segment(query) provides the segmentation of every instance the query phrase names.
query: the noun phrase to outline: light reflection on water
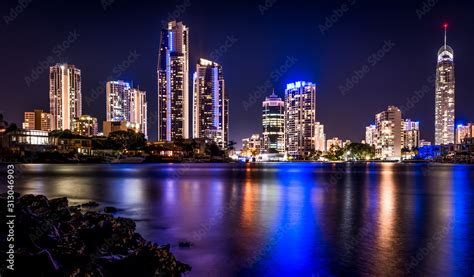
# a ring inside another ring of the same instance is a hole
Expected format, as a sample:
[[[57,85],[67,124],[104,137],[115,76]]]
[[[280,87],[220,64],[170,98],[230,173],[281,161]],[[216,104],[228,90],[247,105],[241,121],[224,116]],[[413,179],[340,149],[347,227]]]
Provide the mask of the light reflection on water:
[[[27,165],[17,183],[17,190],[22,193],[44,194],[50,197],[67,197],[74,203],[92,200],[124,210],[117,215],[135,219],[140,233],[146,238],[162,244],[171,243],[173,251],[179,259],[193,266],[192,276],[237,275],[297,275],[301,276],[352,275],[473,275],[474,269],[474,167],[462,165],[435,165],[365,164],[359,165],[300,163],[258,165],[207,164],[181,165]],[[192,249],[178,249],[177,243],[184,240],[193,242]]]

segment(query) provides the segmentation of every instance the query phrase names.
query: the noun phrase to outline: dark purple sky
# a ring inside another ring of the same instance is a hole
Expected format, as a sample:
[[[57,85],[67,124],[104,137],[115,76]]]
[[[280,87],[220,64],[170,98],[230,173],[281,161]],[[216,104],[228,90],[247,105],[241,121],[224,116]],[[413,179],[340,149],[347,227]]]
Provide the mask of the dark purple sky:
[[[49,110],[47,66],[56,62],[70,62],[82,70],[83,112],[98,117],[101,122],[105,117],[105,93],[98,91],[109,77],[133,81],[135,85],[148,92],[150,114],[156,113],[156,66],[161,24],[175,11],[190,29],[191,67],[193,72],[198,58],[218,58],[223,67],[231,105],[230,138],[239,142],[244,137],[261,130],[261,100],[274,89],[282,96],[286,83],[301,80],[312,81],[318,85],[318,120],[325,124],[328,137],[336,136],[357,141],[364,138],[365,126],[373,122],[375,113],[382,111],[389,105],[405,106],[408,98],[415,96],[417,91],[421,98],[405,112],[404,117],[421,121],[422,138],[433,140],[434,102],[434,83],[427,80],[435,74],[436,54],[443,42],[442,22],[450,22],[448,42],[455,50],[457,122],[474,121],[474,84],[472,78],[474,58],[469,51],[474,51],[474,3],[470,1],[415,0],[407,1],[365,1],[357,0],[335,1],[303,1],[299,0],[215,1],[179,0],[173,1],[128,1],[124,0],[56,1],[22,0],[23,6],[17,1],[6,0],[0,3],[1,64],[0,85],[1,98],[0,109],[7,120],[21,124],[23,112],[39,108]],[[156,138],[155,123],[150,130],[151,140]],[[139,55],[136,59],[130,56],[133,51]],[[381,58],[374,58],[373,54],[379,52]],[[130,58],[133,62],[127,66],[125,61]],[[347,85],[347,78],[356,80]],[[16,14],[10,10],[15,8],[20,12]],[[225,50],[220,55],[215,49]]]

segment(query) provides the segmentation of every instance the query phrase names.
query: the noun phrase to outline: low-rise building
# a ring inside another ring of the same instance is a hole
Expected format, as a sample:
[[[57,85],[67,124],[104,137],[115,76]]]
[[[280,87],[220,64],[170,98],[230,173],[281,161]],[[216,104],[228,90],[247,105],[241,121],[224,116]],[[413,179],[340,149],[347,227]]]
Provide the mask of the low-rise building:
[[[22,125],[23,129],[28,130],[38,130],[50,132],[52,130],[51,128],[52,116],[51,114],[38,109],[39,110],[35,110],[32,112],[25,112],[24,115],[24,121]]]
[[[98,123],[97,118],[89,116],[90,115],[82,115],[82,116],[78,118],[74,118],[73,123],[73,133],[79,135],[88,137],[97,136],[98,132]]]
[[[131,130],[135,132],[140,132],[140,124],[133,123],[126,121],[104,121],[103,124],[103,135],[107,137],[110,133],[118,131],[126,131]]]

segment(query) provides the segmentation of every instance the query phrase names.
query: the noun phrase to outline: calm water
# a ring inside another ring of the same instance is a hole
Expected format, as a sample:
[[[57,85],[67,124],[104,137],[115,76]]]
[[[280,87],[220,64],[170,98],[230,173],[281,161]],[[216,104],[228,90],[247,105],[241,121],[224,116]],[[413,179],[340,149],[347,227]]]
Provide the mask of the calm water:
[[[194,266],[190,276],[230,276],[234,275],[285,276],[382,275],[474,276],[474,167],[462,165],[425,165],[371,164],[357,165],[304,163],[257,165],[206,164],[178,165],[24,165],[22,177],[17,181],[17,191],[24,193],[44,194],[49,197],[69,197],[72,202],[94,201],[124,209],[117,215],[137,219],[138,231],[146,238],[161,244],[170,243],[175,254],[180,260]],[[180,249],[177,245],[179,241],[190,241],[195,245],[189,249]]]

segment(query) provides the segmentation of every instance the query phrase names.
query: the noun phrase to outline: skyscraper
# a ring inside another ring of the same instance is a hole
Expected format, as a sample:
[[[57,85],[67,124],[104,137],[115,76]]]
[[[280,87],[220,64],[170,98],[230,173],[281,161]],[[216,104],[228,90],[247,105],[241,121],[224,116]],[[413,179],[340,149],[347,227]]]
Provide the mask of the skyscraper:
[[[369,145],[374,146],[376,143],[377,134],[377,130],[376,125],[370,125],[366,127],[365,139],[365,143]]]
[[[263,110],[262,111],[263,140],[262,152],[270,154],[283,153],[285,152],[285,104],[283,100],[273,93],[263,101],[262,106]]]
[[[411,119],[407,119],[403,121],[402,122],[402,148],[408,149],[409,150],[413,150],[419,147],[420,143],[420,133],[419,122],[410,120]]]
[[[377,134],[375,147],[376,151],[376,157],[386,160],[401,160],[402,134],[402,119],[401,112],[399,108],[393,106],[389,106],[387,110],[380,113],[376,115],[376,134]]]
[[[294,157],[302,158],[310,156],[316,149],[316,93],[316,85],[309,82],[295,82],[287,85],[285,93],[285,135],[287,154]]]
[[[455,140],[455,85],[454,62],[454,52],[452,48],[447,45],[447,24],[444,25],[445,31],[444,46],[442,46],[438,52],[438,58],[436,74],[435,110],[435,145],[452,144]]]
[[[129,95],[129,109],[130,107],[129,119],[128,121],[136,125],[139,131],[145,135],[145,138],[148,138],[147,121],[147,105],[146,92],[138,89],[132,88]]]
[[[167,28],[161,31],[161,40],[159,54],[157,75],[158,79],[158,140],[163,141],[170,141],[179,138],[189,138],[189,55],[189,29],[181,22],[172,21],[168,23]]]
[[[51,124],[51,130],[72,130],[73,126],[72,125],[74,118],[82,116],[82,105],[81,82],[81,71],[73,65],[65,64],[57,64],[50,67],[50,112],[52,117]]]
[[[193,76],[193,138],[208,138],[213,140],[222,148],[226,147],[228,143],[229,115],[229,100],[226,91],[222,66],[214,62],[201,58],[196,66],[196,71]]]
[[[318,151],[325,152],[326,150],[326,135],[324,129],[324,125],[319,122],[316,122],[315,127],[315,150]]]
[[[129,104],[129,97],[131,88],[129,83],[120,80],[118,81],[110,81],[106,83],[106,121],[125,121],[129,120],[129,111],[130,113]]]
[[[133,124],[134,128],[145,135],[147,138],[147,107],[146,92],[131,87],[130,83],[120,80],[116,81],[109,81],[106,85],[106,122],[115,122],[124,121]]]

